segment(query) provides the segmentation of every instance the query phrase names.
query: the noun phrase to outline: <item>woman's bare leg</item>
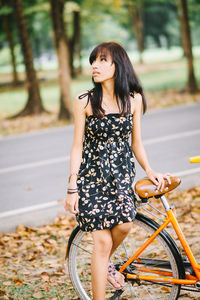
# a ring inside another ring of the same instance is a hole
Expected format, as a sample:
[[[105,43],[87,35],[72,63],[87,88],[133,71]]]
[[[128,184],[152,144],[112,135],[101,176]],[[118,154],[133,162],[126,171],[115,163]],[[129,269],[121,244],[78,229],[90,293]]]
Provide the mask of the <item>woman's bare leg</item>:
[[[105,229],[101,230],[97,230],[93,232],[92,233],[93,238],[94,242],[94,246],[92,256],[91,262],[92,280],[92,286],[93,300],[105,300],[105,292],[107,279],[108,269],[108,265],[109,257],[112,247],[112,238],[111,233],[109,229]]]
[[[117,248],[123,241],[126,237],[133,225],[133,222],[126,222],[128,223],[119,224],[115,226],[111,229],[112,241],[112,247],[109,258],[110,257],[111,257],[114,252]]]
[[[129,232],[133,224],[133,222],[127,222],[129,223],[125,223],[114,226],[111,230],[112,240],[112,249],[111,249],[109,257],[113,256],[112,255],[125,238]],[[116,278],[116,282],[118,283],[122,286],[125,284],[124,279],[124,275],[118,272]]]
[[[93,300],[105,300],[105,292],[108,273],[108,263],[109,259],[116,249],[121,243],[124,239],[130,230],[132,226],[132,222],[128,223],[125,223],[114,226],[112,230],[106,229],[94,231],[92,234],[94,242],[94,246],[92,256],[91,262],[92,278],[92,286]],[[116,285],[118,288],[123,282],[123,276],[117,280]],[[114,281],[116,279],[109,278]]]

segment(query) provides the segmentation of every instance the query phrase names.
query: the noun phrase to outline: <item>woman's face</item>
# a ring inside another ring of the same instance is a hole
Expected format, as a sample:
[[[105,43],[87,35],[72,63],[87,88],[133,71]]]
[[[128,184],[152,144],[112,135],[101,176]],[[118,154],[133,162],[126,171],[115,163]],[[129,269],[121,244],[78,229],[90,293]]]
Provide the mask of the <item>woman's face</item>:
[[[115,64],[112,62],[112,58],[109,53],[101,53],[95,58],[97,59],[93,61],[92,66],[92,75],[95,82],[101,83],[111,79],[114,79],[115,68]]]

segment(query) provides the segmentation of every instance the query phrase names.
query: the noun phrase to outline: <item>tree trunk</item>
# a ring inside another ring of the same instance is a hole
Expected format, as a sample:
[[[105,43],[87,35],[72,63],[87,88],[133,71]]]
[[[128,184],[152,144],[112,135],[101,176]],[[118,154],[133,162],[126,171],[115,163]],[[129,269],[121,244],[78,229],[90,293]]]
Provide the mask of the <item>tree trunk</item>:
[[[181,41],[183,52],[183,57],[186,57],[187,47],[186,38],[185,40],[184,25],[184,18],[183,18],[181,13],[180,12],[180,1],[179,3],[179,13],[178,13],[180,25],[180,27]]]
[[[69,56],[69,60],[70,74],[73,79],[75,77],[74,62],[74,51],[73,38],[71,38],[71,40],[70,38],[68,42]]]
[[[11,59],[12,71],[13,76],[12,77],[12,84],[15,85],[19,82],[17,74],[16,63],[15,53],[14,50],[13,33],[12,29],[10,24],[11,24],[9,15],[4,15],[3,18],[3,22],[5,30],[8,43],[9,46]]]
[[[70,63],[71,76],[74,78],[75,77],[77,72],[81,72],[82,71],[81,62],[81,36],[80,17],[80,11],[74,11],[73,14],[73,34],[71,39],[69,42]],[[78,68],[75,69],[74,64],[74,60],[76,57],[79,61],[79,64]]]
[[[71,98],[70,88],[70,84],[71,78],[70,78],[69,55],[69,51],[67,42],[67,38],[65,33],[65,29],[63,16],[64,4],[64,0],[50,0],[51,10],[51,17],[53,26],[54,34],[54,38],[58,61],[59,82],[61,94],[60,99],[60,104],[59,119],[67,119],[71,121],[73,120],[73,112]]]
[[[134,0],[132,5],[128,4],[128,8],[131,19],[135,33],[137,42],[138,48],[140,55],[140,63],[143,63],[143,59],[142,56],[144,49],[144,44],[143,29],[143,25],[142,8],[142,4],[140,0],[136,0],[135,2]]]
[[[187,88],[190,93],[196,93],[198,90],[197,82],[196,82],[194,70],[193,61],[192,45],[191,38],[189,23],[188,10],[187,4],[187,0],[179,0],[179,8],[180,18],[181,22],[180,23],[183,36],[184,41],[183,43],[183,47],[185,47],[185,53],[187,61],[188,69],[188,79]]]
[[[154,37],[153,38],[155,42],[157,47],[160,48],[162,47],[161,40],[160,41],[160,36],[156,34],[152,36]]]
[[[22,0],[14,0],[13,3],[14,13],[15,15],[18,32],[23,54],[25,67],[26,69],[26,84],[28,91],[28,100],[26,105],[24,109],[14,117],[27,115],[34,114],[38,114],[43,112],[44,110],[41,99],[40,94],[38,82],[34,68],[32,51],[31,47],[28,33],[22,6]]]
[[[81,18],[80,11],[75,11],[74,14],[74,28],[75,44],[75,50],[76,56],[79,61],[79,65],[77,69],[77,72],[81,73],[82,72],[81,57]]]

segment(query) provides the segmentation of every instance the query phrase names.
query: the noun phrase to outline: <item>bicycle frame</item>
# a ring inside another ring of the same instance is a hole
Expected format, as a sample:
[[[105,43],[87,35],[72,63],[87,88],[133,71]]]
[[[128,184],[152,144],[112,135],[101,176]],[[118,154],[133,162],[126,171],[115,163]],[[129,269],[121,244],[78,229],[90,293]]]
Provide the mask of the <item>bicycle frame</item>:
[[[127,279],[139,280],[143,280],[150,281],[174,284],[189,285],[193,285],[197,283],[200,279],[200,265],[196,261],[194,256],[179,225],[177,220],[175,216],[175,208],[171,208],[165,196],[164,195],[160,197],[163,205],[165,209],[167,216],[164,220],[164,222],[145,242],[127,262],[121,266],[119,271],[122,272],[135,260],[140,261],[139,255],[147,248],[161,231],[166,228],[169,223],[171,223],[178,237],[191,265],[196,276],[186,274],[186,279],[180,279],[171,277],[169,276],[173,274],[169,271],[161,271],[157,268],[153,268],[148,269],[147,267],[136,267],[138,270],[152,273],[162,275],[160,276],[137,275],[126,273]],[[167,277],[162,277],[163,274]]]

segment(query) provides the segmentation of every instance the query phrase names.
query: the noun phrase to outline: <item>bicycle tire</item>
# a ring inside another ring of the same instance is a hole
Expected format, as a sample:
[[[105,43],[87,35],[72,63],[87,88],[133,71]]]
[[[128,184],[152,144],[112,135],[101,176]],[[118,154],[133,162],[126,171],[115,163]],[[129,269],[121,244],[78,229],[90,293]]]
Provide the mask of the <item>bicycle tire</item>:
[[[68,248],[66,256],[66,263],[68,267],[69,275],[73,286],[79,298],[83,300],[91,300],[91,293],[90,256],[92,249],[92,241],[90,233],[83,232],[77,226],[71,235],[68,244]],[[158,253],[162,254],[166,261],[170,266],[174,278],[184,278],[185,276],[184,268],[180,253],[176,245],[166,230],[163,230],[156,238],[152,244],[142,253],[142,257],[143,261],[157,255],[156,259],[152,259],[152,262],[156,268],[155,262],[159,259]],[[132,287],[132,283],[128,283],[120,299],[150,299],[174,300],[178,299],[181,287],[181,285],[168,286],[149,282],[142,282],[140,286],[135,283]],[[131,231],[122,245],[121,244],[113,255],[113,261],[115,264],[119,263],[119,259],[124,261],[124,256],[128,257],[133,254],[132,249],[133,243],[130,248],[132,241],[136,244],[136,247],[145,240],[143,235],[142,237],[141,232],[146,233],[146,237],[150,235],[160,226],[156,222],[145,216],[138,213],[133,224],[133,232],[135,232],[135,227],[137,227],[136,232],[140,234],[130,241]],[[115,292],[109,287],[106,288],[106,299],[109,299]],[[152,246],[156,245],[156,249],[153,250]],[[148,298],[145,298],[144,294],[146,294]],[[130,255],[126,253],[130,251]]]

